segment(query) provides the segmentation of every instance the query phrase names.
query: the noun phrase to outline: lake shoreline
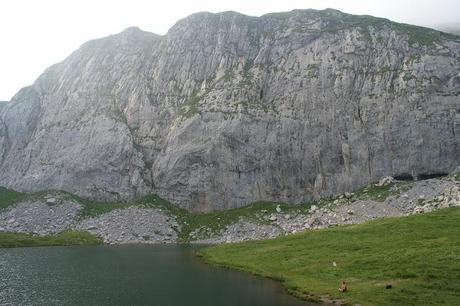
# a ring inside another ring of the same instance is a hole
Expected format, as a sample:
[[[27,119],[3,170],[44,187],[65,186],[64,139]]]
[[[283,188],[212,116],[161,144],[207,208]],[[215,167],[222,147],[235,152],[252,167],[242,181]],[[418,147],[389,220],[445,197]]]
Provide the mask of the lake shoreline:
[[[457,238],[460,233],[460,208],[449,208],[430,213],[406,217],[376,220],[357,225],[351,225],[306,232],[264,241],[255,241],[215,246],[198,251],[200,256],[208,264],[246,272],[273,279],[281,283],[288,292],[300,298],[313,296],[322,301],[342,304],[389,305],[410,303],[435,305],[440,304],[459,304],[460,296],[454,292],[459,292],[460,270],[460,264],[452,254],[460,254],[460,244]],[[349,292],[339,293],[338,288],[342,279],[346,279],[349,284]],[[397,234],[398,240],[392,239]]]
[[[103,240],[87,232],[66,231],[58,234],[46,236],[42,236],[25,233],[5,232],[0,232],[0,249],[5,248],[36,247],[70,246],[77,245],[99,245],[103,244]]]
[[[57,247],[41,247],[0,249],[0,272],[2,279],[0,286],[0,305],[7,305],[73,305],[77,304],[92,305],[119,305],[212,306],[216,305],[229,306],[314,306],[316,305],[295,298],[287,293],[280,284],[272,280],[236,271],[214,267],[203,262],[195,253],[202,246],[190,245],[150,245],[141,244],[137,245],[109,245]]]
[[[203,262],[209,265],[225,269],[238,271],[251,274],[257,277],[260,277],[270,279],[280,284],[284,289],[287,293],[297,298],[305,301],[319,304],[332,305],[342,305],[343,301],[339,299],[332,299],[328,296],[319,294],[304,292],[287,287],[283,284],[283,280],[273,276],[260,273],[256,272],[256,271],[237,266],[226,264],[221,263],[211,260],[202,253],[198,251],[196,254]]]
[[[264,270],[258,270],[242,264],[248,259],[244,258],[239,259],[240,264],[236,264],[232,261],[228,262],[212,255],[214,251],[223,248],[226,250],[224,259],[241,253],[241,248],[253,244],[252,249],[257,250],[259,245],[273,244],[276,245],[280,241],[318,235],[331,231],[338,233],[344,233],[353,229],[365,228],[373,225],[371,224],[387,223],[391,224],[395,223],[400,225],[416,218],[422,218],[429,219],[437,215],[448,216],[448,211],[453,212],[458,215],[460,208],[449,208],[430,213],[400,218],[381,219],[372,221],[357,225],[347,225],[325,229],[315,230],[288,236],[280,237],[274,239],[223,245],[190,243],[162,244],[166,246],[205,247],[196,252],[196,256],[204,263],[213,266],[249,273],[259,277],[268,278],[278,282],[282,285],[286,292],[298,298],[310,302],[340,305],[345,302],[335,294],[330,295],[300,287],[287,284],[290,280],[281,275],[289,272],[289,269],[283,270],[279,270],[280,275],[274,275]],[[18,233],[0,233],[0,248],[5,247],[15,248],[18,247],[34,247],[84,245],[107,245],[99,238],[87,232],[65,232],[52,236],[41,236]],[[330,241],[329,249],[335,251],[342,242],[335,246],[333,236],[327,236],[330,238],[324,237],[324,241]],[[344,254],[332,256],[331,258],[340,258],[340,256],[348,256],[344,250]],[[5,243],[5,236],[10,235],[9,245]],[[317,255],[318,261],[322,261],[323,255]],[[310,256],[314,256],[314,250],[309,250]],[[135,243],[130,246],[140,246],[146,244],[137,244]],[[454,232],[460,228],[453,227]],[[419,231],[424,231],[421,227]],[[377,235],[374,239],[378,240]],[[443,226],[440,222],[439,226]],[[300,242],[296,244],[302,245]],[[397,252],[396,247],[394,252]]]

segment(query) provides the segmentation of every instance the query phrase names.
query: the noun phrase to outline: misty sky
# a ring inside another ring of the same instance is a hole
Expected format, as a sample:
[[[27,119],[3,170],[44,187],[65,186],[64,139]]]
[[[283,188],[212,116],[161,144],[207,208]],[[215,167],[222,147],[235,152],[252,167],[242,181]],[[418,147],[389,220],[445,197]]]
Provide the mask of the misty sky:
[[[0,101],[10,99],[20,88],[31,84],[46,67],[62,60],[87,40],[117,33],[130,26],[139,26],[141,29],[163,35],[178,20],[194,12],[203,11],[217,12],[231,10],[250,15],[259,16],[266,13],[273,12],[312,8],[316,9],[333,8],[352,14],[367,14],[391,19],[395,21],[423,25],[460,22],[460,0],[280,0],[165,0],[161,1],[145,0],[6,0],[0,2]]]

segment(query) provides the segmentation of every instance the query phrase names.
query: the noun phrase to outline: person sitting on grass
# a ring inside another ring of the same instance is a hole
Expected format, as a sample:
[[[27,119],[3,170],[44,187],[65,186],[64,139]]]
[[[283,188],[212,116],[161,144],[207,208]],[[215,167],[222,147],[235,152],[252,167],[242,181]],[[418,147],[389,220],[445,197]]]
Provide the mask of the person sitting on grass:
[[[347,285],[345,281],[343,279],[341,286],[339,287],[339,291],[342,292],[346,292],[347,290]]]

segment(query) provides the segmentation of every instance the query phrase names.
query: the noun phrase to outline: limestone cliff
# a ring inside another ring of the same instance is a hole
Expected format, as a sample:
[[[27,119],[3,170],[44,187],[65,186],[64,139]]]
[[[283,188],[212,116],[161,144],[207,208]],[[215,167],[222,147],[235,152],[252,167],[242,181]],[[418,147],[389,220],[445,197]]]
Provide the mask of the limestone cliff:
[[[449,34],[368,16],[349,15],[333,10],[297,10],[290,12],[251,17],[232,12],[194,14],[180,21],[162,37],[132,27],[119,34],[88,42],[62,62],[47,69],[32,86],[24,88],[7,104],[0,108],[0,185],[21,190],[61,189],[94,198],[127,199],[153,192],[183,207],[196,211],[233,208],[258,200],[266,200],[295,203],[354,189],[387,175],[417,177],[453,171],[460,163],[460,37]]]

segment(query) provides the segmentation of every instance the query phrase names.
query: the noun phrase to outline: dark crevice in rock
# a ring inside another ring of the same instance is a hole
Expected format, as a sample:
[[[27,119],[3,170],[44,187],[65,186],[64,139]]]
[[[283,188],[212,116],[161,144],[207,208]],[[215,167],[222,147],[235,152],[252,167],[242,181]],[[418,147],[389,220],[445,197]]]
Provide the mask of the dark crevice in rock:
[[[440,172],[441,173],[427,173],[419,174],[418,177],[419,180],[424,180],[436,178],[444,177],[448,175],[448,173],[444,173]]]
[[[394,179],[400,181],[414,181],[414,177],[410,174],[406,173],[401,173],[403,174],[399,174],[395,176],[394,175]]]

